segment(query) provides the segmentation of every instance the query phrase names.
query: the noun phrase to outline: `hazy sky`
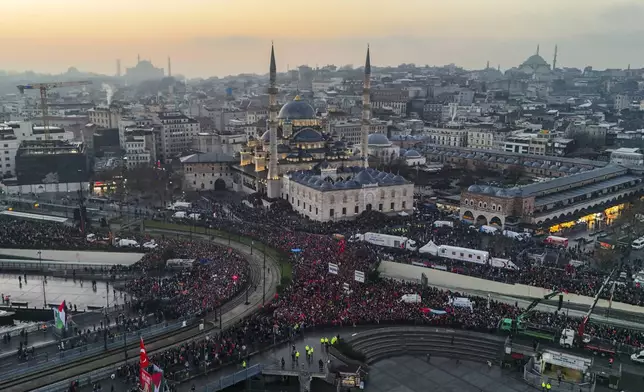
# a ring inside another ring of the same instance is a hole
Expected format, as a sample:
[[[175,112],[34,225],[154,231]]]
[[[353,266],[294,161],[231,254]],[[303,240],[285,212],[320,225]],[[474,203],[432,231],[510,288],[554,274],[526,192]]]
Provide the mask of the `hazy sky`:
[[[367,43],[372,46],[372,63],[376,65],[394,65],[403,62],[438,65],[453,63],[470,68],[483,68],[486,62],[506,68],[517,65],[534,52],[537,44],[541,44],[541,55],[551,63],[555,43],[559,44],[558,64],[562,66],[626,67],[629,63],[635,68],[644,66],[644,0],[413,0],[395,1],[373,0],[15,0],[2,0],[0,4],[0,45],[3,53],[0,69],[60,72],[71,67],[114,75],[116,58],[121,58],[123,68],[135,65],[137,54],[165,69],[168,55],[172,57],[173,72],[193,76],[225,75],[246,72],[267,72],[270,42],[274,40],[279,71],[302,64],[362,64]]]

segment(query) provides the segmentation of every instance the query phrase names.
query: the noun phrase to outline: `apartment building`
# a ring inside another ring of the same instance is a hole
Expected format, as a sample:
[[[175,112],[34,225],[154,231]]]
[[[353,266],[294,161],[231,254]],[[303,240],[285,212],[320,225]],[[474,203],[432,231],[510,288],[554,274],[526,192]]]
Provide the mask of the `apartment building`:
[[[193,139],[200,131],[200,127],[199,122],[187,116],[180,112],[163,112],[158,114],[158,121],[162,127],[161,132],[161,136],[162,156],[166,159],[173,156],[177,156],[191,147]]]

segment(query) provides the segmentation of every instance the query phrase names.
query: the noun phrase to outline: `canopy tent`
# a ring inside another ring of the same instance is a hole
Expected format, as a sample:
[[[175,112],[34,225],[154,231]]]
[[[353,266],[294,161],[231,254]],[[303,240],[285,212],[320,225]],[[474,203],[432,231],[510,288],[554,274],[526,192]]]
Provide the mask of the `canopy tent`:
[[[432,242],[434,241],[429,241],[429,242],[418,250],[422,254],[428,253],[434,256],[438,254],[439,249],[437,245]]]

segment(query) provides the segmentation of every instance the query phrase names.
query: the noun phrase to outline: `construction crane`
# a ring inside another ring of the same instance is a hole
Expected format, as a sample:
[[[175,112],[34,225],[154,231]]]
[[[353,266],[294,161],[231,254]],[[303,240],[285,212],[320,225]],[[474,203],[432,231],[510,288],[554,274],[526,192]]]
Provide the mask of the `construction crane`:
[[[47,100],[47,94],[50,89],[69,87],[89,85],[93,83],[90,81],[67,81],[65,82],[37,83],[16,86],[23,96],[25,90],[40,90],[42,118],[44,128],[45,140],[49,139],[48,107]]]

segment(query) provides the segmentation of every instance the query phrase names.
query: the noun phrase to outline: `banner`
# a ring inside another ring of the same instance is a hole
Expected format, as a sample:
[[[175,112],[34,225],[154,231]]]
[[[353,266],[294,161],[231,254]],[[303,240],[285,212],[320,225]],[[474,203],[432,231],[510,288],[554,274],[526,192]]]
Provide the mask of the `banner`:
[[[141,387],[143,392],[154,392],[154,389],[152,377],[144,368],[140,368],[140,381]]]
[[[365,281],[365,276],[364,272],[356,270],[355,271],[354,276],[354,280],[359,282],[364,283]]]
[[[63,301],[58,308],[52,308],[54,313],[54,317],[55,327],[58,329],[65,329],[66,327],[66,314],[65,310],[66,308],[65,301]]]
[[[339,268],[337,264],[333,263],[328,263],[328,269],[329,273],[337,275],[339,271]]]

